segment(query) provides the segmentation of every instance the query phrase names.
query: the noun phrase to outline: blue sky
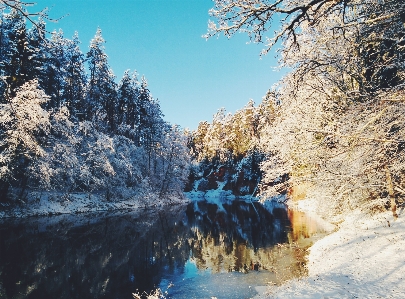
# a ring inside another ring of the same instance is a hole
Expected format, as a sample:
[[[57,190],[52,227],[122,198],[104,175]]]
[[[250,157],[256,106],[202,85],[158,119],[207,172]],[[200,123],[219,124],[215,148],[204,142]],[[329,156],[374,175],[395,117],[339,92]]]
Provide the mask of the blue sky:
[[[212,0],[37,0],[32,12],[46,7],[50,8],[49,15],[54,18],[66,16],[56,23],[48,22],[47,27],[50,31],[61,28],[66,38],[71,38],[76,30],[79,34],[83,52],[87,52],[90,41],[99,26],[106,41],[105,46],[110,65],[119,81],[126,69],[137,70],[138,74],[147,78],[152,95],[160,101],[165,120],[195,130],[201,120],[211,121],[213,115],[221,107],[232,113],[241,108],[252,98],[257,104],[272,85],[280,79],[281,73],[273,70],[278,65],[273,52],[261,58],[259,54],[264,45],[247,44],[249,38],[241,33],[229,40],[223,36],[206,41],[202,36],[207,31],[208,11],[213,5]]]

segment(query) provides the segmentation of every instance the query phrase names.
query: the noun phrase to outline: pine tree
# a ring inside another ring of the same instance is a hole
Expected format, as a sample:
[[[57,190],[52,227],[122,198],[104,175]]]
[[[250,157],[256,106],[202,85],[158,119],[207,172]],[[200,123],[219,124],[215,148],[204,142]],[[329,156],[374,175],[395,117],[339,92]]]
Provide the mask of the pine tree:
[[[33,55],[32,49],[28,47],[27,29],[26,27],[25,20],[19,12],[13,10],[8,17],[8,20],[6,28],[7,36],[9,43],[6,55],[7,64],[4,65],[4,73],[7,85],[7,93],[11,96],[15,96],[15,90],[25,82],[28,81],[31,65],[30,60]]]
[[[4,12],[5,11],[1,11],[0,28],[0,79],[1,77],[0,84],[0,95],[2,96],[0,99],[0,103],[4,103],[4,98],[3,96],[6,90],[7,85],[5,81],[4,81],[6,74],[5,70],[5,66],[8,64],[9,58],[7,54],[9,50],[9,46],[10,42],[8,38],[8,34],[7,30],[9,25],[9,20],[7,16]]]
[[[45,29],[45,23],[40,19],[33,28],[29,30],[26,27],[25,19],[21,12],[13,9],[9,14],[2,14],[1,31],[0,35],[1,59],[1,74],[4,79],[1,89],[2,93],[6,92],[11,97],[15,95],[15,90],[27,81],[38,78],[40,83],[45,80],[43,73],[43,65],[45,61],[46,51],[43,40],[39,32]]]
[[[65,44],[65,57],[64,61],[65,65],[65,84],[62,97],[64,100],[72,116],[77,118],[80,120],[84,120],[85,106],[85,97],[86,79],[87,81],[84,65],[84,56],[79,47],[80,41],[77,32],[76,32],[72,40],[67,40]]]
[[[132,76],[129,74],[129,70],[126,70],[118,86],[118,92],[117,115],[117,122],[121,133],[130,138],[135,138],[134,133],[139,123],[138,99],[139,95],[139,89],[137,80],[136,75],[136,71]]]
[[[150,113],[150,109],[151,99],[149,90],[147,82],[145,77],[142,77],[139,95],[138,101],[139,109],[139,115],[137,121],[136,120],[137,126],[137,144],[142,145],[148,147],[150,146],[150,137],[152,121]]]
[[[91,41],[90,45],[90,49],[87,55],[88,62],[90,70],[90,76],[88,86],[87,117],[87,119],[94,119],[97,121],[102,121],[110,131],[115,131],[115,117],[116,85],[114,81],[115,77],[108,64],[107,56],[104,50],[104,45],[105,41],[102,36],[101,29],[98,29],[95,36]]]
[[[58,109],[65,104],[63,97],[63,93],[65,85],[66,80],[65,55],[65,45],[67,41],[63,36],[63,31],[59,30],[58,32],[54,31],[52,32],[51,39],[47,41],[47,46],[46,60],[43,67],[43,71],[45,78],[42,80],[41,85],[46,93],[51,99],[48,104],[48,109]]]
[[[28,41],[27,46],[30,50],[31,54],[30,61],[30,70],[28,76],[29,80],[37,79],[39,84],[42,88],[46,87],[47,82],[49,79],[45,67],[49,60],[49,48],[47,42],[42,34],[45,30],[46,26],[45,22],[41,19],[37,21],[37,25],[28,30],[27,35],[27,39]]]

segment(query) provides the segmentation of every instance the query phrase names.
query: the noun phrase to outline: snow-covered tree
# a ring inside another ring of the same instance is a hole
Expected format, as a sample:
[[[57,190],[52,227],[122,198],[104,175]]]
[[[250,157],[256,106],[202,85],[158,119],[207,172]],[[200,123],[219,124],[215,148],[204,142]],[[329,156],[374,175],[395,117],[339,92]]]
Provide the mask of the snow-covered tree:
[[[31,23],[34,27],[38,27],[38,29],[45,29],[36,21],[36,17],[41,19],[48,20],[54,20],[49,17],[48,13],[48,9],[46,8],[39,11],[33,12],[28,11],[28,7],[34,6],[32,2],[27,2],[19,0],[0,0],[0,11],[13,10],[15,11]],[[42,34],[45,34],[45,31],[41,31]]]
[[[49,133],[49,115],[42,107],[49,98],[39,87],[37,81],[33,80],[26,83],[16,91],[16,96],[8,100],[6,104],[1,104],[0,108],[0,132],[1,136],[0,141],[0,179],[1,191],[0,198],[4,200],[7,196],[8,188],[12,182],[25,189],[27,177],[25,171],[31,162],[44,154],[44,152],[41,140]]]
[[[104,48],[104,41],[99,28],[90,45],[86,60],[79,47],[80,42],[77,34],[70,40],[64,37],[62,30],[52,32],[49,39],[44,36],[45,29],[46,11],[32,15],[26,11],[27,3],[18,1],[0,1],[1,16],[0,25],[0,71],[1,81],[0,92],[5,95],[0,100],[0,199],[5,199],[10,187],[15,191],[23,192],[25,188],[44,190],[57,190],[61,192],[93,192],[104,193],[107,199],[131,197],[141,189],[162,194],[180,192],[188,173],[188,156],[184,136],[178,127],[172,127],[164,121],[158,100],[152,98],[145,77],[139,83],[135,74],[126,72],[118,86],[108,63]],[[89,67],[88,81],[84,66],[86,61]],[[26,25],[27,20],[33,24],[29,30]],[[42,16],[34,21],[34,16]]]
[[[45,74],[45,78],[42,83],[44,90],[51,98],[50,102],[48,104],[48,109],[59,109],[66,104],[63,99],[63,93],[66,80],[66,67],[65,69],[66,62],[65,49],[65,45],[67,41],[63,36],[63,31],[59,30],[58,32],[54,31],[51,33],[51,37],[47,44],[46,59],[43,64],[43,71]]]
[[[102,36],[100,27],[96,33],[95,37],[91,40],[89,52],[87,54],[87,60],[89,65],[90,73],[87,90],[87,119],[93,119],[104,122],[108,129],[114,131],[116,127],[115,120],[115,111],[117,95],[116,92],[116,84],[114,81],[115,77],[111,69],[108,64],[107,58],[108,58],[104,50],[104,45],[105,41]]]
[[[262,191],[268,194],[279,191],[280,178],[288,174],[290,188],[305,184],[308,192],[328,205],[338,209],[362,205],[370,209],[383,206],[388,202],[395,215],[395,205],[402,195],[403,183],[402,122],[402,93],[404,78],[404,19],[405,5],[402,1],[352,0],[316,0],[303,3],[291,0],[271,1],[235,1],[215,1],[215,6],[210,12],[216,23],[210,22],[207,37],[223,33],[230,36],[239,31],[246,32],[253,42],[266,42],[264,54],[280,40],[280,62],[292,71],[282,80],[274,94],[268,93],[273,111],[271,118],[258,120],[261,128],[260,144],[269,157],[262,167],[265,175],[262,183]],[[280,18],[281,28],[273,35],[273,27]]]
[[[43,65],[45,60],[46,52],[42,37],[40,31],[45,29],[45,23],[40,19],[34,27],[28,30],[23,16],[18,10],[12,10],[8,13],[3,12],[1,25],[2,39],[2,60],[1,69],[4,83],[5,83],[3,90],[8,92],[10,95],[14,95],[15,89],[30,80],[37,79],[42,87],[44,79]]]
[[[0,83],[0,94],[2,95],[5,93],[7,84],[6,83],[5,79],[6,73],[5,66],[8,62],[9,61],[8,52],[8,48],[10,43],[8,37],[8,19],[4,12],[2,11],[1,10],[0,23],[0,74],[1,78]],[[2,97],[1,102],[3,102],[3,98]]]
[[[7,62],[4,66],[4,75],[7,85],[7,92],[14,97],[16,89],[29,80],[29,75],[32,73],[30,60],[34,54],[32,50],[28,45],[27,30],[24,18],[17,11],[13,10],[8,17],[8,21],[5,25],[7,29],[9,44],[7,48]]]
[[[166,132],[161,144],[158,145],[156,159],[157,166],[154,177],[161,196],[162,196],[168,193],[181,194],[187,181],[189,173],[190,158],[187,146],[187,140],[185,135],[178,126],[174,125]]]
[[[344,20],[339,14],[331,14],[321,22],[302,27],[301,32],[295,34],[296,40],[286,42],[287,49],[293,49],[290,43],[295,42],[301,45],[299,49],[283,53],[283,61],[292,68],[292,72],[284,79],[279,90],[278,99],[280,106],[276,122],[267,129],[268,136],[262,141],[272,156],[263,166],[265,173],[263,189],[275,191],[276,187],[270,184],[284,173],[290,174],[290,185],[295,186],[306,184],[308,192],[332,206],[339,209],[360,206],[371,208],[383,207],[387,201],[395,211],[395,197],[400,196],[400,192],[394,193],[396,187],[402,190],[401,185],[394,185],[401,180],[402,174],[401,165],[403,157],[396,144],[402,140],[400,127],[395,132],[399,136],[394,139],[388,137],[387,132],[391,131],[390,123],[402,122],[402,118],[397,113],[401,108],[402,96],[401,92],[404,72],[401,45],[403,37],[403,22],[391,8],[402,9],[391,2],[380,3],[369,1],[374,10],[381,11],[382,19],[374,19],[368,7],[359,5]],[[395,32],[389,31],[391,27],[396,28]],[[383,101],[384,97],[392,100]]]
[[[128,69],[124,74],[118,86],[118,93],[117,116],[117,123],[119,127],[119,132],[134,140],[140,135],[137,132],[139,125],[139,113],[140,115],[138,99],[140,95],[136,72],[134,72],[131,76]]]
[[[87,79],[84,64],[84,56],[79,47],[80,42],[77,31],[71,40],[67,40],[65,46],[65,57],[64,61],[65,75],[65,84],[62,97],[72,116],[80,120],[84,120],[85,108],[85,94]]]

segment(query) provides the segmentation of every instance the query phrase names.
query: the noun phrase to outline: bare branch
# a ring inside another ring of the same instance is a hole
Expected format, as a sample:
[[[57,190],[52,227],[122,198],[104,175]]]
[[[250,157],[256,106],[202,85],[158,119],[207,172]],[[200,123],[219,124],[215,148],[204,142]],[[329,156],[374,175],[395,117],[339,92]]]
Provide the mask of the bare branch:
[[[56,22],[63,18],[64,16],[57,19],[50,18],[48,14],[49,9],[46,7],[40,11],[34,12],[29,12],[27,8],[37,4],[34,2],[26,2],[18,0],[0,0],[0,10],[10,9],[16,11],[27,20],[34,26],[36,27],[41,37],[43,38],[45,33],[49,33],[39,23],[35,18],[38,18],[52,22]]]
[[[312,24],[319,22],[324,16],[330,14],[336,10],[340,10],[343,3],[347,6],[348,0],[312,0],[305,4],[294,1],[284,0],[263,1],[253,0],[249,1],[227,0],[215,0],[215,7],[209,11],[210,15],[218,20],[216,23],[210,21],[208,32],[204,37],[208,38],[222,33],[229,37],[238,32],[246,32],[253,41],[259,43],[263,42],[264,33],[271,29],[275,21],[275,17],[283,18],[281,22],[283,25],[281,29],[274,34],[273,38],[269,39],[268,49],[265,50],[265,53],[281,39],[287,40],[292,39],[295,46],[298,46],[297,37],[299,27],[305,22]]]

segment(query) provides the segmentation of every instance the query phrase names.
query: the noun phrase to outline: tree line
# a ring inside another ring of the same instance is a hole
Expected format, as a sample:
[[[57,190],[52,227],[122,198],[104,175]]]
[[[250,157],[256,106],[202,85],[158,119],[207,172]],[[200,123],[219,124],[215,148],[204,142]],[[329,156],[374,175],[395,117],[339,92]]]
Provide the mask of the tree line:
[[[272,89],[274,108],[271,122],[262,130],[260,146],[267,156],[261,165],[263,176],[261,187],[262,194],[274,195],[279,187],[275,182],[285,173],[290,179],[285,183],[292,193],[299,187],[305,186],[306,195],[317,199],[320,207],[330,211],[339,212],[358,207],[368,210],[391,208],[395,217],[397,205],[403,205],[405,193],[405,116],[404,112],[405,50],[405,2],[395,0],[318,0],[303,2],[289,0],[271,1],[235,1],[214,1],[214,7],[209,11],[212,17],[206,37],[222,34],[229,37],[238,32],[246,32],[252,41],[264,44],[263,56],[273,47],[278,47],[280,65],[289,68],[289,73]]]
[[[133,195],[136,190],[148,190],[161,194],[181,191],[188,171],[188,156],[185,137],[180,128],[164,121],[158,100],[152,98],[145,76],[139,80],[136,72],[126,71],[118,84],[108,61],[101,30],[97,30],[86,54],[81,51],[79,38],[77,33],[70,39],[64,37],[62,29],[47,34],[46,25],[47,14],[38,13],[39,18],[33,21],[25,3],[18,1],[1,1],[0,30],[0,107],[0,198],[5,201],[10,195],[23,197],[27,190],[57,190],[65,192],[103,192],[107,198]]]
[[[288,74],[266,94],[262,103],[255,107],[252,102],[232,116],[221,109],[214,117],[212,123],[201,122],[197,130],[188,136],[164,122],[158,101],[152,98],[144,78],[138,81],[137,76],[126,72],[118,85],[109,66],[101,30],[97,32],[86,55],[81,52],[77,35],[70,39],[64,38],[62,31],[52,33],[49,38],[44,38],[45,22],[41,19],[28,29],[26,25],[28,15],[20,1],[0,1],[6,10],[2,12],[0,42],[2,93],[0,123],[0,188],[3,196],[10,189],[23,191],[28,188],[101,191],[109,198],[117,190],[123,195],[131,189],[154,190],[163,193],[173,190],[181,190],[189,172],[189,149],[198,164],[191,168],[191,177],[219,176],[218,168],[222,166],[233,167],[260,181],[259,189],[262,195],[269,196],[288,190],[292,193],[304,185],[306,195],[316,198],[320,208],[336,212],[358,207],[370,210],[391,208],[395,216],[397,205],[403,205],[405,194],[405,116],[404,112],[405,50],[405,3],[395,0],[315,0],[303,3],[291,0],[241,1],[217,1],[210,11],[211,18],[206,38],[221,34],[229,36],[244,31],[252,41],[264,44],[263,56],[273,47],[279,47],[279,64],[289,69]]]
[[[191,156],[196,163],[191,169],[190,178],[190,183],[198,184],[192,188],[202,191],[218,188],[217,180],[225,182],[224,190],[229,190],[235,195],[251,195],[255,190],[262,177],[261,163],[265,160],[267,154],[263,149],[261,145],[261,140],[264,136],[265,129],[273,120],[275,108],[273,100],[273,94],[270,90],[256,107],[253,100],[249,100],[246,106],[234,113],[226,113],[225,108],[220,108],[213,117],[212,122],[204,121],[200,122],[197,129],[190,134],[189,143],[190,152]],[[188,189],[192,189],[190,185]]]

